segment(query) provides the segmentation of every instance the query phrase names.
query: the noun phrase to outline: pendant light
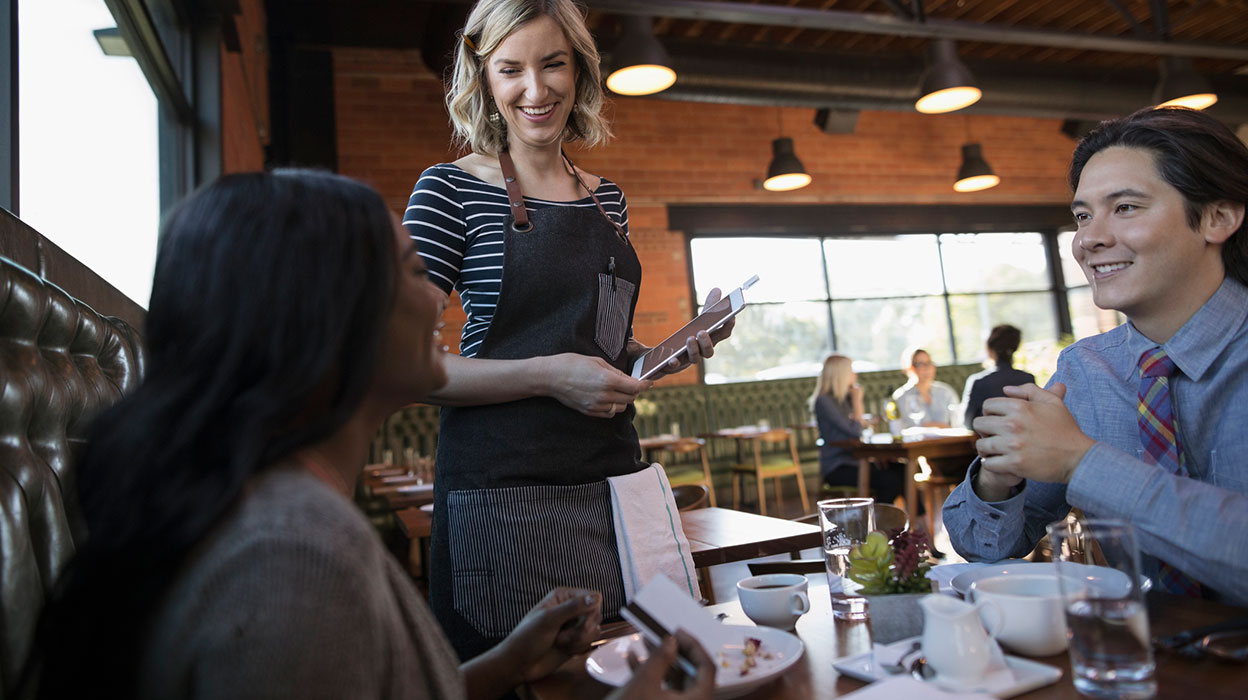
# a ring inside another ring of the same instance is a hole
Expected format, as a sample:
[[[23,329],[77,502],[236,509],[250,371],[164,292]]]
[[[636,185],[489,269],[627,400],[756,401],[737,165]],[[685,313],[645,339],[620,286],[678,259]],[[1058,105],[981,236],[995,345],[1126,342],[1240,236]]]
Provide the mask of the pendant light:
[[[794,145],[792,138],[781,136],[772,141],[773,157],[769,165],[766,178],[763,183],[763,188],[769,191],[789,191],[799,189],[808,185],[813,180],[795,154]],[[783,134],[782,111],[778,109],[778,116],[779,132]]]
[[[1162,59],[1160,67],[1160,79],[1154,92],[1153,101],[1159,107],[1179,106],[1199,110],[1205,109],[1218,101],[1218,97],[1206,79],[1195,71],[1190,59],[1184,57],[1168,56]]]
[[[968,143],[962,145],[962,163],[958,173],[954,188],[956,192],[974,192],[988,189],[997,186],[1001,180],[983,158],[980,143]]]
[[[676,81],[676,74],[671,66],[672,62],[666,50],[653,34],[652,19],[642,16],[628,16],[623,18],[623,32],[612,54],[612,63],[615,67],[606,80],[607,87],[617,94],[635,96],[654,94],[669,88]]]
[[[920,82],[920,97],[915,104],[916,111],[930,114],[950,112],[965,108],[978,101],[982,95],[970,71],[958,57],[955,42],[949,39],[934,39],[928,45],[927,67]]]

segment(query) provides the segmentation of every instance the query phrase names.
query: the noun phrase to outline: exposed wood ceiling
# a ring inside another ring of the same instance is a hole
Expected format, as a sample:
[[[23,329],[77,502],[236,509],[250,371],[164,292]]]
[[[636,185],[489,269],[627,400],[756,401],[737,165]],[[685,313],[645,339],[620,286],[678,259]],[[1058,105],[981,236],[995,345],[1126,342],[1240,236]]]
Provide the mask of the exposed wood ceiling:
[[[588,24],[609,56],[625,14],[653,16],[656,36],[670,49],[680,76],[668,98],[763,104],[801,104],[847,108],[905,108],[922,69],[924,49],[934,35],[958,39],[958,52],[985,85],[984,112],[1068,115],[1074,118],[1096,118],[1146,104],[1162,54],[1189,55],[1198,71],[1213,80],[1224,100],[1219,107],[1229,121],[1248,122],[1248,0],[581,0],[589,7]],[[471,3],[459,0],[268,0],[270,30],[276,43],[418,48],[433,67],[445,56]],[[994,104],[988,86],[997,94],[1013,91]]]

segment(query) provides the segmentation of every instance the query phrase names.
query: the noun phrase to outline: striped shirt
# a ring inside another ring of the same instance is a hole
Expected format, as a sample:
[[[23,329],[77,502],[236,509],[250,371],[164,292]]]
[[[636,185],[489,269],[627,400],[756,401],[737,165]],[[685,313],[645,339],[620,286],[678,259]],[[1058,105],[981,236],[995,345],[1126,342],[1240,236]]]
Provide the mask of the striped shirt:
[[[424,171],[416,184],[403,217],[403,224],[416,242],[433,281],[449,295],[453,289],[458,292],[467,318],[461,337],[460,354],[465,357],[475,356],[492,320],[500,292],[503,267],[503,225],[510,210],[505,188],[484,181],[453,164],[438,164]],[[627,203],[619,186],[603,177],[595,193],[607,214],[628,231]],[[532,211],[552,207],[596,207],[589,196],[573,202],[558,202],[525,197],[526,209]]]

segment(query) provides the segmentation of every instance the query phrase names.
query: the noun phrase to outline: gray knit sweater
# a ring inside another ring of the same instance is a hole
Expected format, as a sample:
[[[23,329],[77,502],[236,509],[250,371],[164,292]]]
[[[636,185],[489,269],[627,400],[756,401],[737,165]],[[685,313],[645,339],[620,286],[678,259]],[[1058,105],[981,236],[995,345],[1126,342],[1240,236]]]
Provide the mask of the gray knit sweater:
[[[156,611],[147,635],[140,673],[143,698],[461,698],[465,695],[457,657],[402,568],[385,549],[375,531],[354,505],[307,473],[289,468],[276,468],[255,479],[234,511],[194,550]]]

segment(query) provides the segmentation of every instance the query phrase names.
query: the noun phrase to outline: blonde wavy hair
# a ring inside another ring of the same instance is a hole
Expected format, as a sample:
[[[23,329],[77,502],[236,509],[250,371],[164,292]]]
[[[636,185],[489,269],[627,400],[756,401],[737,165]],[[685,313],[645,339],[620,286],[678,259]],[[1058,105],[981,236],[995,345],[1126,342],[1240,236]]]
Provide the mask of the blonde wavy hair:
[[[824,395],[830,395],[838,402],[843,402],[848,394],[852,385],[852,361],[848,356],[834,354],[827,357],[824,362],[815,391],[811,398],[812,408],[817,398]]]
[[[601,86],[600,55],[585,22],[585,11],[572,0],[479,0],[470,13],[457,46],[446,101],[454,130],[454,145],[485,155],[495,155],[508,146],[505,121],[496,126],[489,121],[492,102],[485,71],[490,56],[507,37],[524,25],[542,15],[550,16],[561,29],[571,45],[576,72],[575,101],[564,134],[564,141],[578,140],[591,147],[604,142],[611,137],[610,127],[601,113],[605,95]]]

